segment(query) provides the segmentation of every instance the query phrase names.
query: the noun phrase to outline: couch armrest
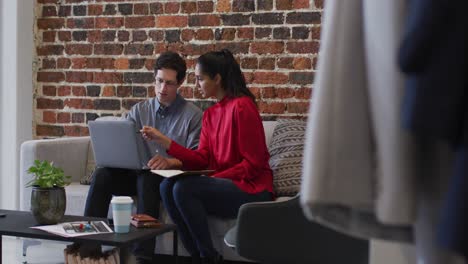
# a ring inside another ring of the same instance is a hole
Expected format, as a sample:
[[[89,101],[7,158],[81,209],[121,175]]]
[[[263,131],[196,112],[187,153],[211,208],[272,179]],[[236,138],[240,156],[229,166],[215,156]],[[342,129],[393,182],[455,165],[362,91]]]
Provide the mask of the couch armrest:
[[[263,263],[327,263],[331,264],[352,262],[358,264],[368,263],[369,245],[368,241],[354,238],[337,232],[306,219],[299,204],[299,195],[287,201],[254,203],[244,204],[240,209],[238,217],[237,230],[233,230],[235,235],[235,243],[236,250],[240,256]]]
[[[87,162],[88,149],[90,141],[89,137],[73,137],[69,138],[65,138],[38,140],[32,140],[24,142],[21,146],[20,155],[20,206],[21,210],[30,210],[30,188],[25,188],[24,185],[32,179],[32,175],[26,172],[31,165],[33,165],[35,159],[53,161],[55,165],[61,167],[64,171],[66,175],[72,176],[72,181],[78,181],[85,173]]]

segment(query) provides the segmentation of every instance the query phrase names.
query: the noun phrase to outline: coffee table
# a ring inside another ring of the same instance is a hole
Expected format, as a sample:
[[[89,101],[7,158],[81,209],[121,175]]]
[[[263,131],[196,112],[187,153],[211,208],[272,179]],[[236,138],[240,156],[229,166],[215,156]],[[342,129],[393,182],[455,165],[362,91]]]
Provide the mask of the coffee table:
[[[172,224],[163,224],[158,228],[154,228],[138,229],[132,226],[129,233],[121,234],[114,233],[100,234],[76,237],[63,237],[40,230],[29,228],[38,225],[30,212],[24,211],[4,210],[0,210],[0,213],[5,213],[6,217],[0,217],[0,264],[2,264],[2,236],[9,236],[59,241],[94,243],[101,245],[117,246],[120,250],[121,261],[125,261],[122,255],[133,243],[149,239],[165,233],[172,232],[174,236],[173,243],[173,255],[176,263],[178,262],[177,241],[177,236],[176,225]],[[61,222],[86,221],[94,221],[99,220],[107,222],[107,219],[101,218],[78,216],[71,216],[65,215]]]

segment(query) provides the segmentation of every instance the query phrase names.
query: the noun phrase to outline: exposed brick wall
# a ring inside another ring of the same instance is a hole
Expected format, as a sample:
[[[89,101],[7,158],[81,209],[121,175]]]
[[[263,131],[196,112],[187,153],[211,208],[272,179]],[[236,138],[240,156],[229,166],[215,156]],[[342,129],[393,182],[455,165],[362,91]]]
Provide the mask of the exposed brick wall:
[[[35,85],[35,114],[34,135],[38,137],[50,136],[54,137],[88,135],[86,122],[104,115],[121,115],[137,102],[154,96],[152,71],[154,60],[161,51],[172,50],[181,53],[188,61],[189,75],[180,92],[186,98],[205,108],[211,104],[213,100],[203,98],[194,85],[193,69],[196,57],[208,51],[229,48],[240,62],[250,88],[257,98],[259,108],[264,119],[274,119],[278,117],[301,117],[306,115],[311,93],[319,41],[321,16],[323,0],[236,0],[172,1],[104,0],[87,1],[79,0],[36,0],[36,22],[35,26],[36,56],[34,73]]]

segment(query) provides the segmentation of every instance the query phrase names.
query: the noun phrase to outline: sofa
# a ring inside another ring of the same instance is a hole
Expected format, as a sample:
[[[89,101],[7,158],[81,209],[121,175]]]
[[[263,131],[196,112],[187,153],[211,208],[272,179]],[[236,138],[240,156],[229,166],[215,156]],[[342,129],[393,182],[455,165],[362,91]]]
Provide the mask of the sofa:
[[[89,156],[92,155],[92,148],[89,137],[71,137],[67,138],[45,139],[26,141],[21,145],[20,158],[20,186],[22,186],[20,192],[20,209],[26,211],[30,211],[30,203],[31,189],[22,187],[33,177],[25,171],[33,164],[35,159],[53,161],[55,165],[59,166],[64,169],[64,172],[72,177],[72,183],[66,187],[67,206],[65,214],[70,215],[83,215],[86,198],[88,193],[89,185],[81,185],[80,181],[87,172],[87,168],[90,162]],[[223,219],[212,217],[208,220],[211,228],[213,242],[218,251],[228,260],[247,261],[246,259],[241,257],[224,243],[224,235],[236,224],[236,219]],[[172,255],[172,233],[168,233],[157,237],[155,253],[168,255]],[[277,121],[264,121],[263,124],[265,131],[267,146],[270,141]],[[161,204],[160,220],[164,222],[172,222]],[[179,247],[179,254],[186,257],[188,254],[181,244],[183,243],[178,243]],[[284,199],[284,197],[277,197],[277,199]]]

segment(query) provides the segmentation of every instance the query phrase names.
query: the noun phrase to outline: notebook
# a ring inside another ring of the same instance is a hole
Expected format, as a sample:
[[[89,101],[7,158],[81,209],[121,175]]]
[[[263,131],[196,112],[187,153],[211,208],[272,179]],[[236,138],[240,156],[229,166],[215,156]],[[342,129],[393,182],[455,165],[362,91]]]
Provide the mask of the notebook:
[[[97,167],[101,167],[120,168],[140,170],[143,169],[148,169],[147,164],[151,157],[149,148],[142,136],[140,132],[136,129],[135,124],[131,121],[122,119],[122,120],[91,121],[88,123],[92,146]]]

